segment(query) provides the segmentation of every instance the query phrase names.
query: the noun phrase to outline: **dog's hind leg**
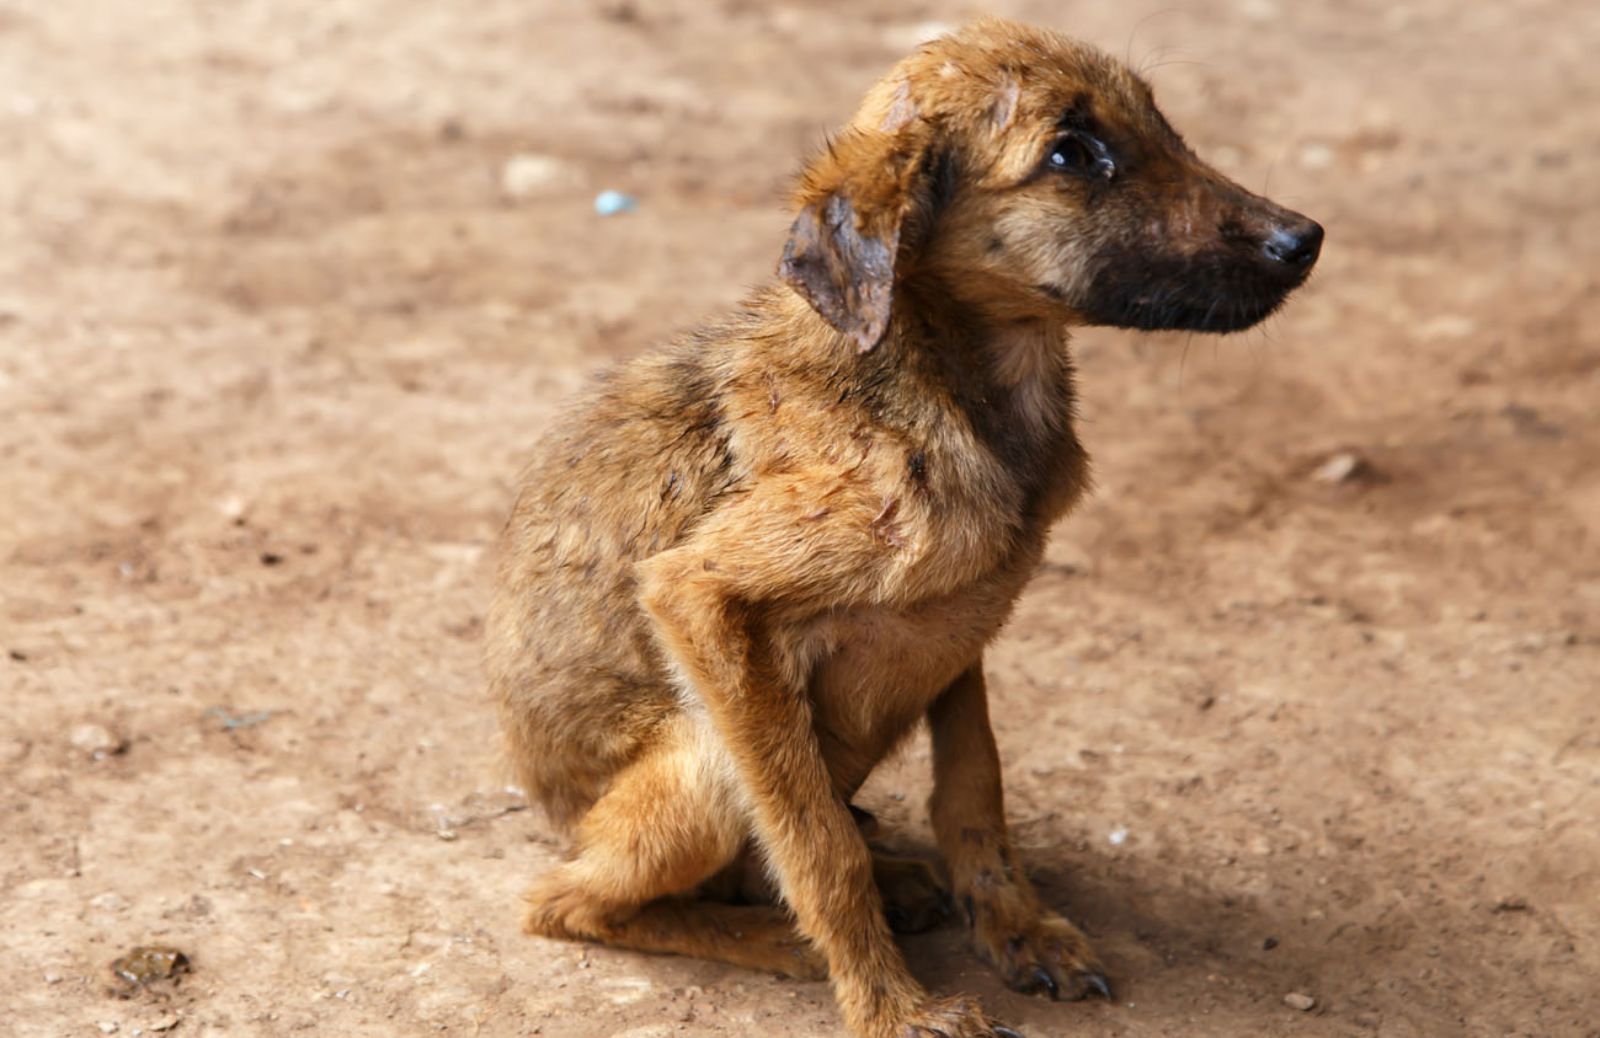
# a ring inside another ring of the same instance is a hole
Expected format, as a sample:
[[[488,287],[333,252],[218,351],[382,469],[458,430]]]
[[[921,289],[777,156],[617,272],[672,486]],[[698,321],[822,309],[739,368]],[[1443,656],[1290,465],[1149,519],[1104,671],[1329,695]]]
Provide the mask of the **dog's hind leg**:
[[[692,898],[698,887],[734,861],[744,846],[749,825],[720,773],[713,751],[686,718],[673,722],[653,746],[620,773],[579,822],[575,856],[538,879],[526,896],[525,932],[551,938],[594,941],[633,950],[694,956],[806,979],[822,979],[827,975],[825,961],[798,932],[788,915],[776,907],[721,904]]]
[[[873,848],[873,876],[884,904],[885,918],[897,934],[917,934],[933,928],[950,916],[951,898],[930,864],[921,860],[896,856]]]

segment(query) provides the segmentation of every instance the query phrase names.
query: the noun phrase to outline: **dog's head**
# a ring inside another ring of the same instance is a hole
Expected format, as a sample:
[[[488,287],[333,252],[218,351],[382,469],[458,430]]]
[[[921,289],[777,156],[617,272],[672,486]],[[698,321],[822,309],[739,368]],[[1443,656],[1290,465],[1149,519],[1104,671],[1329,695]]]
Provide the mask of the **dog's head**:
[[[1242,189],[1203,163],[1162,116],[1147,85],[1128,68],[1092,48],[1051,32],[989,19],[923,46],[872,88],[852,124],[806,169],[799,191],[800,209],[779,270],[786,281],[863,350],[873,348],[887,329],[896,285],[915,277],[1000,319],[1053,318],[1073,323],[1224,332],[1247,328],[1267,316],[1307,277],[1320,251],[1323,230],[1316,222]]]

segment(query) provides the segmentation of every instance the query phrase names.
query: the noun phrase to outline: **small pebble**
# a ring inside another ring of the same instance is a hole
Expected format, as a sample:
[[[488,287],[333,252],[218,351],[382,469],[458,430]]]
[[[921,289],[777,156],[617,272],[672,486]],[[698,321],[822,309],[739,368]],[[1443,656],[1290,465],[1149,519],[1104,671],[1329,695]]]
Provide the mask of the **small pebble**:
[[[115,1034],[119,1029],[119,1025],[113,1021],[101,1021],[97,1023],[98,1029],[105,1034]]]
[[[1109,842],[1114,846],[1122,846],[1126,841],[1129,834],[1127,829],[1123,828],[1118,828],[1112,830],[1108,835]]]
[[[111,963],[112,974],[125,983],[134,987],[143,987],[157,981],[172,980],[191,969],[191,964],[186,954],[177,949],[164,946],[138,946]]]
[[[1367,468],[1366,464],[1358,455],[1348,452],[1341,452],[1329,458],[1312,473],[1312,479],[1327,484],[1337,484],[1345,482],[1363,473]]]
[[[1332,165],[1335,158],[1334,152],[1326,144],[1307,144],[1301,151],[1299,157],[1301,165],[1308,169],[1323,169]]]
[[[1309,1011],[1315,1007],[1316,1001],[1312,996],[1297,992],[1292,992],[1283,997],[1284,1004],[1298,1011]]]
[[[1470,317],[1459,314],[1440,314],[1424,322],[1417,330],[1420,337],[1428,340],[1441,339],[1457,339],[1469,336],[1477,330],[1479,324]]]
[[[500,188],[503,194],[511,200],[521,200],[552,191],[577,178],[567,164],[552,156],[532,153],[523,153],[512,156],[502,168]]]
[[[59,983],[64,979],[63,975],[57,972],[48,971],[43,974],[43,978],[46,984],[54,985]]]
[[[98,760],[120,753],[126,748],[126,741],[104,726],[91,723],[86,723],[74,727],[70,734],[70,741],[73,746],[88,755],[93,759]]]
[[[633,211],[637,208],[638,202],[633,196],[614,190],[606,190],[599,193],[594,200],[594,208],[596,213],[601,216],[611,216]]]

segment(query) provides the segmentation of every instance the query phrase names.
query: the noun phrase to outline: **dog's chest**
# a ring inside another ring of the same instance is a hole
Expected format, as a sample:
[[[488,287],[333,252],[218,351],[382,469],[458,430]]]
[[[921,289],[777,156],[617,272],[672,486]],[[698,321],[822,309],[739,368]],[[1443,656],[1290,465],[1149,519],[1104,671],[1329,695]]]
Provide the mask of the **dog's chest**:
[[[1037,559],[1037,544],[1024,544],[1001,565],[979,579],[947,593],[903,607],[880,606],[842,610],[816,620],[803,635],[804,651],[810,666],[810,688],[819,727],[836,744],[847,747],[868,767],[889,751],[945,688],[980,658],[983,648],[1002,628]]]
[[[1033,401],[1017,401],[1014,408],[1004,390],[981,402],[980,416],[963,425],[958,433],[913,454],[904,516],[908,527],[907,590],[917,599],[933,598],[994,580],[1014,566],[1013,554],[1043,537],[1049,526],[1076,499],[1087,480],[1087,461],[1070,427],[1069,403],[1061,403],[1062,412],[1046,421],[1029,412],[1037,406]],[[1015,392],[1041,395],[1048,390],[1028,384]]]

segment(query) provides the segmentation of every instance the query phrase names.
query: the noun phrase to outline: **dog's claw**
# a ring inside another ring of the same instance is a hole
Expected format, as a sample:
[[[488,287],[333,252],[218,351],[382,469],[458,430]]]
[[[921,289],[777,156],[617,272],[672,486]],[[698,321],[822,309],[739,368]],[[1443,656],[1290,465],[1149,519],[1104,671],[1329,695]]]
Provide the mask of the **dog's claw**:
[[[1021,1033],[1010,1028],[1000,1025],[993,1026],[993,1034],[998,1038],[1026,1038]]]
[[[1089,972],[1082,975],[1082,980],[1088,989],[1096,993],[1108,1002],[1114,1001],[1112,990],[1106,977],[1098,972]],[[1084,991],[1087,997],[1088,991]]]
[[[1036,991],[1042,989],[1047,993],[1052,1001],[1059,1001],[1060,991],[1058,983],[1052,974],[1042,966],[1035,966],[1033,970],[1029,990]]]

